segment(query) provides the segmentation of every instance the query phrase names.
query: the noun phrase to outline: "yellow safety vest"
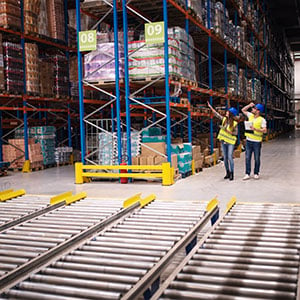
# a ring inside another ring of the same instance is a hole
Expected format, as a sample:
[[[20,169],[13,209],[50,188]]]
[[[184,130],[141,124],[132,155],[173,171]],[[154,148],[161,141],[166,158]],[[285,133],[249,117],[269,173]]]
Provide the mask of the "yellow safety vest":
[[[218,135],[217,138],[218,139],[225,142],[233,145],[235,144],[237,139],[236,136],[235,136],[231,134],[224,130],[226,129],[232,132],[237,125],[237,123],[238,122],[234,121],[233,128],[230,128],[230,126],[228,123],[226,127],[224,126],[226,118],[225,116],[222,121],[222,125]]]
[[[253,133],[245,133],[245,137],[246,136],[251,139],[256,141],[261,142],[263,139],[263,132],[253,131]],[[249,121],[252,122],[253,122],[253,127],[257,129],[261,129],[261,126],[264,118],[260,116],[256,118],[255,119],[253,114],[249,116]]]

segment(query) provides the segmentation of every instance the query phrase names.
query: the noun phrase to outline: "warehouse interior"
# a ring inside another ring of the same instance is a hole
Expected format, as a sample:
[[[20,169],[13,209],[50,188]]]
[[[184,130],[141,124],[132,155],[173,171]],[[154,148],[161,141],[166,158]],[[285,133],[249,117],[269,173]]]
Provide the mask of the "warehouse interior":
[[[2,0],[0,7],[0,299],[45,299],[49,300],[114,299],[146,300],[165,299],[203,300],[300,299],[300,220],[300,188],[298,180],[300,172],[300,0],[197,0]]]

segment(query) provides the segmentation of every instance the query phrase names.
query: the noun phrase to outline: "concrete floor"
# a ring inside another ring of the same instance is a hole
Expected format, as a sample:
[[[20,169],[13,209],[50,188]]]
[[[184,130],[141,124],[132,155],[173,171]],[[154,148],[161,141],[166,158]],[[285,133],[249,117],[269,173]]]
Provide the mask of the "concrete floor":
[[[263,144],[262,157],[261,179],[257,180],[251,179],[245,182],[241,181],[244,174],[244,163],[245,155],[243,152],[240,158],[235,160],[235,180],[231,182],[223,179],[224,173],[224,168],[222,163],[214,167],[206,169],[196,175],[177,181],[175,185],[168,187],[164,187],[158,182],[149,183],[141,181],[136,182],[133,184],[120,184],[115,182],[105,181],[100,181],[82,185],[75,185],[73,166],[68,166],[48,169],[27,174],[17,173],[10,173],[10,176],[0,178],[0,190],[11,188],[25,188],[27,193],[34,194],[40,194],[55,195],[70,190],[74,192],[86,191],[89,196],[103,198],[125,199],[138,192],[142,192],[144,196],[154,192],[157,196],[157,199],[166,200],[209,200],[216,196],[220,202],[222,210],[233,195],[236,196],[238,201],[263,202],[290,203],[300,202],[300,133],[298,133],[278,139]]]

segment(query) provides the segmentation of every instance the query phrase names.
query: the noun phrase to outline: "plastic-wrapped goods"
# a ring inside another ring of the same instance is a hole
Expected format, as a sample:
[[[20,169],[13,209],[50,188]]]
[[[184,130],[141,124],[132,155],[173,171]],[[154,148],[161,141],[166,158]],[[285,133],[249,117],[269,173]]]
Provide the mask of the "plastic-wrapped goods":
[[[22,49],[21,45],[9,42],[3,42],[3,49],[4,53],[3,57],[4,63],[5,87],[6,91],[10,93],[19,94],[23,93],[24,85],[23,79],[24,77],[23,66],[22,53]]]
[[[61,41],[65,41],[65,26],[64,5],[64,0],[50,0],[46,1],[47,5],[48,21],[50,36],[54,39],[60,40]]]
[[[21,13],[20,4],[19,0],[2,0],[0,3],[0,26],[6,28],[11,28],[20,30],[21,28]]]
[[[245,44],[246,60],[252,64],[254,64],[255,63],[254,50],[253,46],[250,43],[246,42]]]
[[[195,73],[195,60],[194,45],[192,37],[187,34],[185,30],[179,27],[168,28],[169,64],[169,74],[172,76],[176,76],[195,81],[196,80]],[[150,77],[159,77],[164,76],[165,72],[164,48],[163,44],[158,44],[146,45],[144,40],[129,42],[129,52],[131,53],[129,63],[129,74],[130,78],[135,79]]]
[[[29,130],[29,138],[33,140],[35,143],[40,145],[42,156],[42,161],[44,165],[51,165],[55,163],[55,147],[56,131],[55,127],[51,126],[41,126],[37,127],[30,127]],[[15,131],[15,138],[24,140],[24,128],[20,128]]]
[[[107,43],[97,44],[97,50],[91,52],[85,55],[84,64],[84,70],[85,74],[84,76],[85,80],[90,82],[101,81],[115,81],[115,62],[114,43]],[[124,78],[124,59],[123,61],[124,53],[123,46],[119,43],[119,74],[120,78]]]
[[[41,2],[41,0],[24,0],[24,29],[26,34],[38,34],[39,31],[38,26],[38,20],[40,12]]]
[[[99,165],[114,165],[118,164],[118,154],[117,137],[116,133],[111,134],[103,132],[99,134]],[[141,136],[139,132],[131,132],[131,146],[132,156],[138,156],[140,153],[140,146]],[[122,152],[124,161],[127,161],[127,142],[126,133],[122,133]]]
[[[54,65],[54,95],[57,97],[65,97],[69,96],[69,82],[68,71],[69,73],[68,66],[68,61],[65,55],[61,54],[54,54],[56,55],[51,55],[51,59]]]
[[[202,5],[201,1],[197,0],[188,0],[188,8],[196,15],[197,19],[201,21],[202,23]]]
[[[26,59],[25,63],[26,67],[26,86],[27,92],[34,93],[39,93],[40,91],[40,82],[39,63],[39,59],[38,55],[39,55],[38,47],[36,44],[30,43],[25,43],[25,47]]]
[[[4,71],[4,67],[3,52],[3,48],[2,35],[0,32],[0,91],[4,91],[5,87]]]
[[[210,3],[210,28],[213,29],[215,28],[215,11],[216,13],[215,5],[215,1],[211,0]],[[204,25],[208,28],[207,8],[208,8],[207,4],[207,0],[202,0],[202,18]]]
[[[48,16],[47,11],[47,0],[40,0],[40,11],[38,17],[38,33],[43,36],[49,36]]]
[[[69,163],[70,161],[70,157],[73,151],[73,148],[71,147],[58,147],[56,148],[55,149],[55,160],[57,164],[62,164]]]

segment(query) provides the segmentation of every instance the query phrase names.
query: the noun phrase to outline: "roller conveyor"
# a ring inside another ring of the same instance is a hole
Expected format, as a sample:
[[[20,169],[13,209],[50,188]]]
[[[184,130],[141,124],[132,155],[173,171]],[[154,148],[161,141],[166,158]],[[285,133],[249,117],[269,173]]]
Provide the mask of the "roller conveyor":
[[[0,284],[5,281],[7,277],[17,268],[20,268],[54,248],[83,231],[107,218],[121,209],[122,205],[122,201],[106,201],[94,199],[85,199],[85,200],[73,203],[74,204],[59,207],[45,214],[22,223],[1,232],[0,235]]]
[[[298,284],[299,273],[300,221],[300,207],[289,205],[275,205],[236,204],[213,228],[197,245],[162,285],[158,291],[153,295],[152,300],[161,299],[206,299],[231,300],[264,299],[280,300],[299,299]]]
[[[119,299],[125,294],[174,247],[205,214],[205,205],[198,202],[164,202],[156,201],[151,203],[146,207],[136,211],[112,227],[90,239],[74,250],[64,255],[59,259],[55,261],[3,293],[2,297],[10,299]]]
[[[23,197],[11,199],[10,201],[0,202],[0,232],[3,230],[15,225],[23,220],[27,217],[29,217],[35,213],[45,209],[45,208],[50,207],[49,198],[42,196],[23,196]]]

